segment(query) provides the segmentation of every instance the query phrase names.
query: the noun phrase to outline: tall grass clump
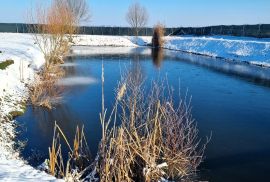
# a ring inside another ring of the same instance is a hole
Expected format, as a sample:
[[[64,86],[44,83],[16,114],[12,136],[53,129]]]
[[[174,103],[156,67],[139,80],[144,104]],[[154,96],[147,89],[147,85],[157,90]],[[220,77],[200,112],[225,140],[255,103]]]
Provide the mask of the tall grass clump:
[[[115,104],[110,115],[106,116],[107,112],[103,107],[100,117],[102,125],[102,139],[99,148],[99,161],[95,164],[101,181],[158,181],[162,179],[181,179],[189,177],[196,173],[197,168],[202,161],[204,151],[206,144],[201,143],[198,137],[198,130],[195,121],[192,119],[190,105],[186,101],[182,101],[175,103],[172,97],[173,93],[164,82],[153,82],[149,93],[145,93],[143,77],[140,70],[135,74],[130,73],[124,76],[119,85],[118,92],[116,96]],[[120,125],[116,126],[117,119]],[[170,96],[165,96],[166,92]],[[112,128],[108,129],[111,124]]]
[[[166,80],[153,81],[149,90],[145,89],[145,82],[140,67],[136,67],[135,71],[124,74],[116,89],[115,100],[110,113],[105,109],[104,86],[105,82],[103,65],[102,68],[102,107],[100,115],[101,128],[102,135],[96,159],[90,162],[87,153],[88,149],[83,130],[77,129],[77,131],[72,148],[59,126],[57,124],[54,132],[58,131],[66,143],[70,151],[68,161],[65,168],[62,161],[59,134],[54,134],[52,146],[49,150],[50,157],[49,162],[49,170],[51,174],[68,180],[89,181],[114,182],[130,182],[143,181],[147,182],[171,180],[178,181],[192,181],[196,175],[197,169],[203,159],[204,151],[209,139],[203,144],[198,136],[198,129],[196,123],[192,117],[191,112],[190,100],[186,97],[182,100],[179,93],[179,102],[175,102],[173,98],[175,93]]]
[[[164,43],[164,39],[163,39],[165,31],[165,29],[164,25],[163,25],[159,23],[158,24],[154,26],[153,34],[152,39],[152,45],[154,48],[158,48],[162,47]]]
[[[68,140],[66,136],[57,123],[55,121],[54,133],[51,147],[49,147],[49,157],[47,165],[48,165],[48,172],[52,175],[58,178],[63,178],[67,181],[80,181],[81,177],[85,170],[90,166],[91,162],[90,158],[91,158],[90,152],[85,137],[84,132],[84,128],[77,127],[75,136],[74,137],[73,146]],[[65,163],[62,156],[62,147],[61,138],[69,149],[67,162]]]

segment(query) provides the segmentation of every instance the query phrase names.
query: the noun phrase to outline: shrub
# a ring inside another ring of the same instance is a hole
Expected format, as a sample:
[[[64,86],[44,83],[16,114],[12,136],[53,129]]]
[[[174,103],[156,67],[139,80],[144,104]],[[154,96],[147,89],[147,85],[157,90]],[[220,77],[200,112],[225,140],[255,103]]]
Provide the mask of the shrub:
[[[165,28],[164,25],[163,25],[159,23],[160,24],[158,24],[154,27],[152,39],[152,46],[158,48],[158,47],[162,47],[164,43],[163,37],[164,37],[165,30],[163,29]]]
[[[45,67],[49,67],[51,63],[52,64],[60,63],[64,60],[62,59],[68,51],[70,46],[69,42],[70,36],[66,36],[76,33],[77,29],[77,23],[75,18],[72,12],[64,0],[61,4],[57,0],[53,0],[50,6],[46,8],[47,7],[37,7],[34,12],[29,15],[30,22],[37,23],[29,26],[29,29],[37,46],[39,47],[43,54],[46,61]]]

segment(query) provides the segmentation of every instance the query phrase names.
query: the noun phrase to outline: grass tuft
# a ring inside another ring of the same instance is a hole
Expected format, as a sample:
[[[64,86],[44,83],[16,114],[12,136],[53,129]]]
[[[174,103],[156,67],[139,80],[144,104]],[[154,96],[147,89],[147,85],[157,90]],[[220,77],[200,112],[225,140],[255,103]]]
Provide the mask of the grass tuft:
[[[0,69],[3,70],[4,70],[9,66],[15,63],[14,62],[13,60],[7,60],[5,61],[0,63]]]
[[[30,86],[30,99],[33,105],[38,106],[44,107],[50,109],[52,109],[54,105],[56,105],[61,101],[62,97],[63,88],[58,85],[57,86],[57,81],[62,77],[63,77],[65,73],[63,69],[57,65],[51,65],[51,66],[43,70],[36,78],[34,84]]]
[[[12,111],[8,114],[12,116],[12,118],[19,117],[17,116],[22,116],[24,113],[24,111]]]

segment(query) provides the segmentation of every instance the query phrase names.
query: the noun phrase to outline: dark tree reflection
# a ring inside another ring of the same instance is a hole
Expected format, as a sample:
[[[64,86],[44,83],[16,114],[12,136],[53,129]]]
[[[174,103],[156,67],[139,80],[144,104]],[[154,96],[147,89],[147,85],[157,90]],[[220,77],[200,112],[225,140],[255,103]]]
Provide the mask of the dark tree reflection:
[[[151,54],[154,65],[158,68],[160,68],[163,60],[164,58],[164,50],[161,48],[152,48],[152,50]]]

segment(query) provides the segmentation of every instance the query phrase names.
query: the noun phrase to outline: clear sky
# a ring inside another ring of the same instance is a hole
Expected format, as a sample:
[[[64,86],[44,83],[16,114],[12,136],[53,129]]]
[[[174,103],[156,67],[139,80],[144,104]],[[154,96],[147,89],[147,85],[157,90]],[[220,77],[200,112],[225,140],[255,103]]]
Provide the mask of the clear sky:
[[[201,26],[225,24],[247,24],[270,23],[270,0],[136,0],[139,2],[148,9],[149,17],[148,27],[158,22],[164,23],[167,27],[190,26]],[[92,16],[91,21],[85,23],[85,24],[99,26],[97,25],[122,26],[127,26],[125,15],[129,5],[135,1],[135,0],[88,0]],[[0,0],[0,22],[25,22],[25,17],[27,9],[34,7],[37,2],[48,2],[51,0]]]

